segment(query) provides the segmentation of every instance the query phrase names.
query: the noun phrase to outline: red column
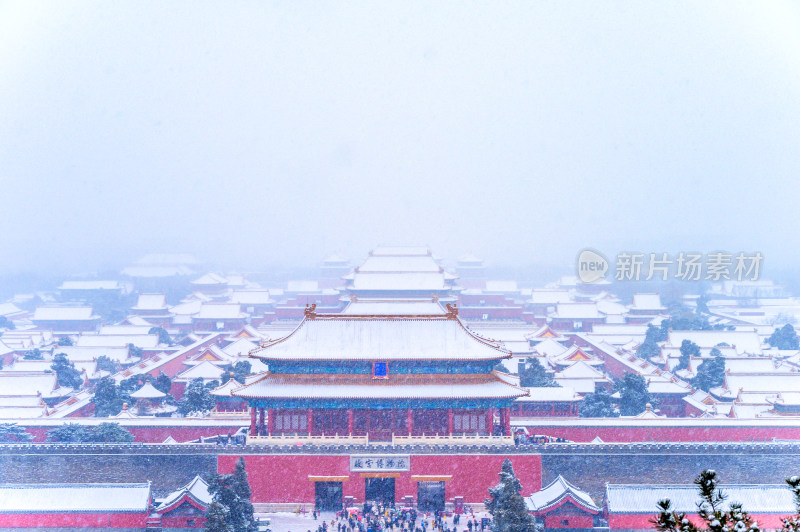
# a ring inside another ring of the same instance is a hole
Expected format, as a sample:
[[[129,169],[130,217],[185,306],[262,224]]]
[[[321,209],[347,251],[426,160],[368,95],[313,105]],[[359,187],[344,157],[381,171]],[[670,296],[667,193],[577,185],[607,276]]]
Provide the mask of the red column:
[[[348,416],[348,433],[349,435],[353,435],[354,425],[354,414],[353,409],[349,409],[347,410]]]
[[[510,411],[508,407],[502,409],[502,417],[504,425],[504,431],[506,436],[512,435],[511,434],[510,415]]]
[[[452,435],[454,426],[453,411],[451,407],[449,410],[448,408],[448,435]]]
[[[313,430],[313,419],[312,414],[313,410],[308,408],[307,412],[307,416],[308,416],[307,420],[308,426],[308,434],[311,435]]]
[[[250,408],[251,414],[250,435],[252,436],[256,436],[257,434],[256,414],[256,410],[255,406]]]
[[[272,435],[274,430],[275,422],[274,424],[275,416],[275,409],[267,409],[267,431],[268,435]]]
[[[413,412],[410,408],[407,411],[407,418],[408,432],[409,436],[413,436]]]
[[[489,408],[487,411],[487,425],[488,433],[489,435],[493,435],[494,427],[494,408]]]
[[[259,412],[258,417],[259,417],[258,424],[258,428],[257,428],[259,435],[260,435],[264,433],[265,425],[265,409],[263,408],[259,408]]]

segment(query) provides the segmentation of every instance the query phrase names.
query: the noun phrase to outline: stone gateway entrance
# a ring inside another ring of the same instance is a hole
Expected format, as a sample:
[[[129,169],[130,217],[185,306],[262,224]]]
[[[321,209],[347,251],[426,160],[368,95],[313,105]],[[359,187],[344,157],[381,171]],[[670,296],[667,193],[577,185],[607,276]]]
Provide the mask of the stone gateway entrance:
[[[317,481],[315,484],[315,505],[318,510],[327,511],[340,511],[343,507],[343,483],[332,481]]]
[[[365,478],[365,501],[374,501],[389,505],[395,503],[395,478],[391,477],[382,477],[378,478]]]
[[[417,483],[417,500],[419,510],[425,512],[445,511],[445,481],[421,481]]]

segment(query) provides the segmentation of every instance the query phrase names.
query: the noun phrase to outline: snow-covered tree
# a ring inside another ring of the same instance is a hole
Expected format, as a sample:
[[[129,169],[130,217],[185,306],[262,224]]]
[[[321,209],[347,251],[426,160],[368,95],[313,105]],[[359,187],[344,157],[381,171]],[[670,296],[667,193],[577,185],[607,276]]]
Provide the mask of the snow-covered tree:
[[[800,349],[800,340],[794,328],[791,324],[788,323],[780,328],[776,329],[773,333],[766,341],[773,347],[784,350],[795,350]]]
[[[786,482],[792,492],[796,510],[795,515],[783,519],[783,530],[786,532],[800,532],[800,476],[793,476],[786,479]]]
[[[251,493],[246,471],[244,459],[240,457],[237,462],[233,473],[224,475],[214,474],[209,478],[209,491],[213,497],[213,502],[223,508],[214,507],[215,530],[237,532],[253,532],[257,530],[257,525],[254,515],[254,508],[250,501]],[[207,515],[210,521],[212,517],[211,512],[211,506],[209,506]],[[211,530],[207,524],[207,530]]]
[[[210,395],[209,390],[210,387],[205,385],[202,378],[196,378],[189,383],[185,389],[183,398],[178,402],[178,411],[183,415],[208,411],[214,408],[216,402],[214,397]]]
[[[23,442],[29,441],[33,439],[33,435],[25,431],[25,429],[14,423],[2,423],[0,426],[0,442],[4,443]]]
[[[537,358],[528,358],[525,367],[520,373],[520,385],[527,387],[560,387],[558,385]]]
[[[71,388],[78,390],[83,384],[83,380],[81,377],[81,373],[75,368],[74,364],[68,359],[66,354],[62,353],[58,353],[54,356],[51,368],[57,375],[58,385]]]
[[[586,395],[584,399],[580,404],[579,409],[579,415],[582,417],[619,417],[619,410],[613,406],[613,398],[605,389],[600,389],[595,392]]]
[[[218,502],[213,501],[209,506],[206,512],[207,520],[205,526],[205,530],[209,532],[234,532],[234,528],[228,522],[230,512],[227,507]]]
[[[724,382],[725,374],[725,360],[718,349],[714,348],[711,352],[711,358],[704,360],[698,367],[696,376],[692,381],[693,385],[707,392],[712,388],[721,386]]]
[[[503,463],[499,474],[500,482],[495,486],[489,489],[490,498],[486,500],[485,504],[492,517],[491,528],[493,532],[535,532],[535,525],[533,517],[529,513],[521,493],[521,483],[516,477],[510,460],[506,459]]]
[[[705,470],[693,481],[699,490],[700,500],[697,504],[698,508],[698,515],[705,526],[698,526],[691,522],[684,512],[675,512],[669,499],[658,501],[657,505],[660,511],[657,517],[651,521],[660,532],[759,532],[759,527],[743,509],[741,504],[735,503],[730,503],[726,511],[724,503],[727,497],[717,485],[717,479],[715,470]]]
[[[648,403],[655,407],[656,402],[650,395],[648,389],[647,382],[643,376],[631,373],[627,373],[617,384],[617,388],[620,394],[620,402],[619,406],[620,414],[624,416],[634,416],[644,412]]]

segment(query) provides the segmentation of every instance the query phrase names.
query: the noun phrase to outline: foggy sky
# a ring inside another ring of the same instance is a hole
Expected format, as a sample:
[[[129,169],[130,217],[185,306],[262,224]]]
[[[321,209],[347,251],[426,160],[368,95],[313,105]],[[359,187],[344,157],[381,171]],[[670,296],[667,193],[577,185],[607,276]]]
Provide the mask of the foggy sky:
[[[470,251],[495,264],[570,264],[579,249],[590,246],[610,254],[622,249],[650,252],[690,250],[763,251],[766,264],[793,265],[800,257],[797,245],[800,151],[800,6],[791,2],[266,2],[23,2],[0,2],[0,271],[120,267],[148,252],[186,251],[228,267],[256,268],[268,264],[313,264],[334,251],[356,259],[377,244],[429,244],[439,255],[454,257]]]

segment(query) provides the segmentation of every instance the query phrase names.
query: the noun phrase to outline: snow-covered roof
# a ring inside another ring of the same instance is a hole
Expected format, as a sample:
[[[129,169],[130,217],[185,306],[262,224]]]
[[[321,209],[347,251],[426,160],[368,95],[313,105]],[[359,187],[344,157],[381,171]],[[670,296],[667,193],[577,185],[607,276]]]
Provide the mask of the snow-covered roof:
[[[0,513],[23,513],[27,514],[65,512],[146,512],[149,507],[151,496],[150,482],[145,483],[115,484],[0,484]]]
[[[644,310],[656,312],[662,311],[667,309],[661,304],[660,295],[656,293],[634,293],[631,309],[636,310]]]
[[[182,265],[176,266],[132,266],[124,268],[121,272],[122,275],[137,278],[162,278],[178,276],[186,276],[195,273],[189,268]]]
[[[553,317],[563,319],[594,319],[603,317],[599,312],[596,303],[558,303]]]
[[[139,294],[136,305],[132,308],[135,310],[144,310],[161,311],[165,310],[169,307],[166,302],[166,298],[164,294]]]
[[[247,317],[247,315],[241,312],[240,305],[237,303],[208,303],[201,306],[198,313],[193,316],[194,319],[210,319],[214,320],[227,319],[239,319]]]
[[[12,303],[8,302],[6,303],[0,303],[0,316],[11,317],[18,314],[22,314],[25,312]]]
[[[240,338],[235,341],[221,350],[230,357],[246,357],[250,351],[257,347],[257,344],[250,340],[245,338]]]
[[[604,374],[594,368],[583,360],[579,360],[556,374],[556,378],[571,379],[592,379],[600,381],[608,381]]]
[[[573,388],[560,386],[558,387],[526,387],[525,389],[529,392],[528,396],[521,397],[516,401],[525,402],[541,402],[545,403],[554,402],[577,402],[583,399],[583,396],[577,394]]]
[[[187,497],[190,498],[203,508],[207,508],[212,503],[212,496],[209,492],[207,483],[198,475],[186,485],[171,493],[165,497],[155,509],[156,512],[163,513],[170,510]]]
[[[252,356],[265,359],[298,360],[398,360],[408,359],[445,360],[490,360],[510,357],[510,353],[495,343],[480,338],[470,332],[459,319],[446,316],[412,317],[377,316],[365,318],[336,315],[317,315],[317,318],[307,318],[288,336],[267,344],[253,352]]]
[[[227,278],[212,272],[210,272],[190,282],[192,285],[201,286],[227,285],[228,281]]]
[[[234,379],[232,377],[224,384],[210,391],[210,395],[221,397],[231,397],[231,392],[241,387],[243,385]]]
[[[223,369],[207,360],[205,360],[176,375],[175,380],[185,380],[190,381],[197,378],[202,378],[205,380],[214,380],[219,379],[224,372]]]
[[[352,288],[356,290],[391,291],[439,291],[451,288],[445,281],[443,273],[423,273],[415,272],[413,273],[359,273],[355,274],[352,284]]]
[[[92,307],[80,306],[45,306],[41,307],[37,307],[32,318],[33,321],[79,321],[92,320],[99,317],[92,314]]]
[[[559,506],[565,499],[569,500],[592,513],[599,513],[600,509],[589,494],[575,486],[559,475],[554,481],[541,490],[530,495],[526,500],[528,509],[534,512],[543,512],[551,508]]]
[[[130,335],[110,335],[88,334],[80,334],[75,345],[78,347],[123,347],[132,344],[140,348],[152,349],[159,345],[159,339],[157,335],[142,334]]]
[[[316,293],[320,290],[319,286],[319,282],[315,280],[291,280],[287,282],[287,286],[286,291],[291,292],[301,293],[306,292]]]
[[[2,371],[0,374],[0,396],[34,396],[38,394],[47,397],[58,388],[57,378],[55,373],[34,372],[14,372]]]
[[[59,286],[58,290],[120,290],[124,287],[117,281],[110,280],[108,281],[65,281]]]
[[[444,315],[446,312],[439,303],[430,299],[424,300],[392,300],[363,300],[351,301],[342,312],[343,315],[433,315],[437,314]]]
[[[151,382],[146,382],[140,389],[130,394],[130,397],[136,399],[158,399],[166,397],[166,394],[152,386]]]
[[[137,361],[138,359],[131,359],[129,353],[129,347],[127,345],[120,347],[94,346],[56,346],[53,350],[53,354],[64,353],[70,361],[74,362],[95,360],[101,356],[105,356],[114,361],[127,363]]]
[[[387,379],[374,379],[371,375],[343,374],[330,375],[318,374],[301,374],[287,375],[267,374],[259,379],[232,392],[233,396],[249,398],[324,399],[328,398],[355,399],[431,399],[514,398],[526,395],[527,390],[505,382],[495,374],[452,375],[448,374],[404,374],[394,375]]]
[[[697,514],[698,488],[693,485],[665,485],[607,484],[605,497],[606,505],[610,514],[654,514],[657,502],[668,498],[672,503],[673,510],[680,513]],[[793,514],[795,510],[792,493],[785,485],[751,485],[724,485],[718,486],[728,498],[721,505],[722,511],[728,511],[730,503],[739,502],[751,514]]]
[[[432,255],[430,249],[424,246],[378,246],[370,251],[370,256],[421,256]]]
[[[746,373],[734,373],[730,372],[725,374],[725,387],[735,394],[738,390],[765,392],[792,392],[800,390],[800,373],[778,373],[768,374]]]
[[[760,353],[762,350],[762,344],[760,336],[755,331],[740,331],[711,330],[707,331],[670,331],[667,340],[667,344],[677,348],[682,344],[683,340],[689,340],[701,347],[713,347],[721,343],[726,343],[734,347],[738,353]]]
[[[550,304],[554,305],[560,303],[565,303],[572,300],[569,290],[545,289],[532,289],[531,296],[529,303],[534,304]]]
[[[441,267],[430,255],[422,256],[373,256],[367,258],[364,263],[359,266],[357,270],[359,272],[383,273],[394,272],[441,272]]]
[[[275,302],[272,298],[268,289],[260,289],[258,290],[244,290],[232,292],[229,298],[230,302],[244,305],[265,305],[272,304]]]
[[[147,335],[152,327],[149,325],[104,325],[99,328],[98,335]]]

